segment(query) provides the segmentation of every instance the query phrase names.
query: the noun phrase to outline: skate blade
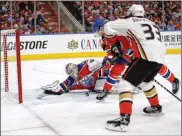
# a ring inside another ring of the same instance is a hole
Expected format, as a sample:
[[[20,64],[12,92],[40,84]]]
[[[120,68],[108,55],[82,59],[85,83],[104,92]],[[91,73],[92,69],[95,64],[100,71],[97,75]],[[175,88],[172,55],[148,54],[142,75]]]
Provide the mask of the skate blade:
[[[105,102],[105,99],[101,99],[103,100],[97,100],[96,103],[100,103]]]
[[[122,125],[124,126],[118,126],[116,127],[112,124],[107,124],[105,128],[105,129],[117,132],[126,132],[128,130],[128,126]]]
[[[148,114],[150,113],[145,113],[145,115],[152,116],[157,116],[166,115],[162,112],[158,113],[152,113]]]

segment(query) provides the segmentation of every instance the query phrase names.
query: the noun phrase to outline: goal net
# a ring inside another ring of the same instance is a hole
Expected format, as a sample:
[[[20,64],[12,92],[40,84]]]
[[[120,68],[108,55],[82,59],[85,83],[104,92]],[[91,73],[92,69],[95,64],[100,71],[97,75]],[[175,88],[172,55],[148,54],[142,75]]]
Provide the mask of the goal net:
[[[21,68],[20,49],[20,38],[19,31],[14,29],[10,30],[1,30],[1,105],[11,103],[21,103],[23,102],[22,97],[22,87],[21,72]]]

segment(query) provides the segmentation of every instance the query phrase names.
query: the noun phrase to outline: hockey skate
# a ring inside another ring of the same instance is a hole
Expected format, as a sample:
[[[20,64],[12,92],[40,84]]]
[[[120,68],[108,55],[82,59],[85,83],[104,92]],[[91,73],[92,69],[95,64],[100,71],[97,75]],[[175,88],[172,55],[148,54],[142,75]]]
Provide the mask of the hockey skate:
[[[160,105],[156,105],[158,106],[153,106],[145,107],[143,110],[143,112],[148,114],[149,115],[164,115],[164,113],[162,111],[162,106]]]
[[[126,132],[128,130],[128,126],[130,122],[130,115],[126,114],[122,114],[120,117],[114,120],[107,121],[107,124],[105,128],[109,130],[121,132]]]
[[[179,81],[176,77],[172,83],[172,91],[176,96],[178,94],[179,90]]]

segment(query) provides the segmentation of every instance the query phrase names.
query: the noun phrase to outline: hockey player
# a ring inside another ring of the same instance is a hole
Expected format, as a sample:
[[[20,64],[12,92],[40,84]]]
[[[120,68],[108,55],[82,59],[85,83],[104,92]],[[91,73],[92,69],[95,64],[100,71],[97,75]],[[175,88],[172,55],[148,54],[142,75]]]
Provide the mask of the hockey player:
[[[104,62],[104,66],[102,62],[103,61],[99,61],[92,59],[83,61],[83,62],[77,65],[72,63],[67,64],[65,70],[68,76],[68,78],[64,81],[60,83],[59,82],[58,80],[49,85],[43,86],[42,89],[43,89],[45,94],[56,95],[61,95],[61,94],[66,92],[70,92],[73,90],[84,90],[86,89],[93,92],[99,93],[103,91],[103,87],[106,79],[109,74],[109,71],[111,67],[111,64],[107,62],[107,58],[104,58],[103,60]],[[141,89],[142,88],[136,88],[133,90],[133,94],[138,94]],[[118,92],[116,87],[113,87],[113,92],[117,93]],[[83,78],[88,77],[85,79]]]
[[[102,81],[104,77],[108,75],[111,64],[107,63],[103,66],[102,65],[102,61],[98,61],[93,59],[88,59],[90,60],[86,60],[79,64],[78,65],[76,64],[71,63],[67,64],[65,70],[68,76],[68,78],[64,81],[60,83],[57,81],[56,80],[53,84],[42,87],[43,90],[45,90],[44,93],[46,94],[61,95],[62,93],[69,92],[73,90],[81,90],[86,89],[90,91],[102,91],[101,87],[103,88],[104,81]]]
[[[132,113],[132,102],[133,104],[132,95],[132,91],[134,86],[140,86],[143,90],[150,104],[150,106],[143,109],[144,112],[148,114],[159,113],[162,111],[162,107],[159,103],[157,92],[155,87],[153,83],[154,77],[158,74],[162,75],[166,79],[172,84],[172,93],[177,94],[179,87],[179,81],[174,75],[166,66],[162,64],[164,60],[165,53],[165,49],[163,45],[161,40],[160,33],[157,26],[152,22],[144,18],[144,8],[140,5],[132,5],[128,10],[126,19],[120,19],[106,23],[103,30],[105,39],[104,38],[105,45],[104,49],[107,51],[108,57],[108,61],[110,58],[117,57],[117,59],[114,65],[111,69],[108,77],[104,85],[104,92],[96,97],[99,101],[107,97],[108,92],[112,87],[115,83],[119,75],[124,71],[123,79],[126,79],[118,83],[120,93],[119,98],[120,102],[119,106],[120,110],[120,118],[114,120],[108,121],[106,128],[111,130],[120,131],[126,131],[130,122],[130,117]],[[127,36],[129,38],[131,45],[131,49],[128,44],[127,46],[124,41]],[[126,65],[129,68],[125,69]],[[124,40],[119,39],[123,38]]]
[[[144,10],[142,6],[143,5],[135,5],[135,4],[131,6],[127,12],[127,15],[125,19],[119,19],[115,21],[111,21],[105,24],[103,30],[104,34],[102,34],[104,38],[103,39],[105,45],[110,44],[114,44],[119,40],[123,45],[127,47],[131,47],[134,53],[135,57],[140,57],[144,59],[146,59],[150,61],[155,61],[160,63],[164,63],[166,50],[164,45],[161,40],[161,37],[160,32],[157,25],[153,22],[145,18],[144,17]],[[164,64],[159,74],[173,85],[173,86],[175,90],[175,84],[179,83],[178,82],[177,77],[176,79],[174,75]],[[109,57],[109,53],[110,49],[106,49]]]

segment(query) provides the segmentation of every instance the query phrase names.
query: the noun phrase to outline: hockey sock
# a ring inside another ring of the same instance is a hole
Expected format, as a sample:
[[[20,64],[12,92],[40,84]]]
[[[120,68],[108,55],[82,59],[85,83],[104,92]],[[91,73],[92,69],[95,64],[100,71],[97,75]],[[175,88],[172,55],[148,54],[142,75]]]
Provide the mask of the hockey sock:
[[[117,76],[109,75],[108,76],[104,85],[104,90],[108,91],[109,90],[111,89],[113,85],[117,82]]]
[[[147,98],[151,106],[157,106],[159,103],[158,96],[155,86],[153,86],[150,90],[144,91],[145,95]]]
[[[114,64],[116,65],[112,65],[114,66],[112,67],[108,76],[104,85],[104,89],[105,91],[109,91],[112,87],[117,81],[119,75],[124,71],[125,67],[125,65],[118,64]]]
[[[120,92],[119,98],[119,102],[120,114],[127,114],[131,115],[132,114],[132,110],[133,98],[133,94],[130,92],[122,92],[121,94]]]
[[[162,65],[161,69],[159,70],[159,74],[164,78],[168,80],[169,82],[173,82],[175,78],[174,74],[166,67],[168,66]]]

